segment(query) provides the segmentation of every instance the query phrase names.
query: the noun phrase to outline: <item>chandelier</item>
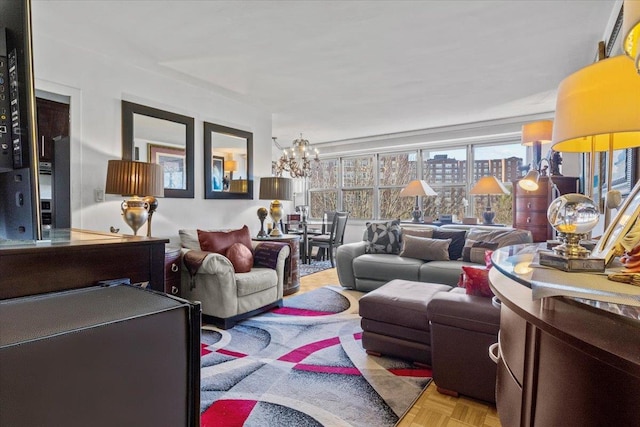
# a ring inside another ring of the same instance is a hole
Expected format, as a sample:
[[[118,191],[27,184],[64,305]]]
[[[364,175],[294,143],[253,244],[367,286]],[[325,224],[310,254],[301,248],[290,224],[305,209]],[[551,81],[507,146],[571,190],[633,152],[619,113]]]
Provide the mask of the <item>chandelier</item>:
[[[311,173],[312,162],[319,163],[319,152],[317,148],[312,148],[308,140],[302,138],[302,133],[299,138],[294,140],[291,148],[287,149],[280,146],[277,141],[277,137],[272,137],[273,141],[277,148],[283,150],[283,154],[275,164],[275,168],[276,176],[282,176],[282,172],[288,172],[292,178],[300,178],[309,177]],[[313,159],[311,158],[313,150]]]

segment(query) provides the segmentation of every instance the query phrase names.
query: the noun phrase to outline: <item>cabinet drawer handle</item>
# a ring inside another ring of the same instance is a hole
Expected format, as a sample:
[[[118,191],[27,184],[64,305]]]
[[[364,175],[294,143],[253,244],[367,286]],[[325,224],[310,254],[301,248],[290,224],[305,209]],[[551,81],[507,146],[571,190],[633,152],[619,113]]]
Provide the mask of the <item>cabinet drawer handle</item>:
[[[527,208],[530,209],[532,207],[531,202],[528,202],[527,204]]]
[[[171,271],[175,273],[176,272],[178,272],[179,268],[177,264],[176,263],[172,263],[171,267]]]
[[[178,294],[178,288],[176,286],[172,286],[171,289],[171,294],[175,295]]]
[[[492,361],[497,364],[500,356],[499,343],[495,343],[490,346],[489,345],[488,352],[489,356]]]
[[[529,217],[527,217],[526,221],[527,223],[531,223],[531,218]]]

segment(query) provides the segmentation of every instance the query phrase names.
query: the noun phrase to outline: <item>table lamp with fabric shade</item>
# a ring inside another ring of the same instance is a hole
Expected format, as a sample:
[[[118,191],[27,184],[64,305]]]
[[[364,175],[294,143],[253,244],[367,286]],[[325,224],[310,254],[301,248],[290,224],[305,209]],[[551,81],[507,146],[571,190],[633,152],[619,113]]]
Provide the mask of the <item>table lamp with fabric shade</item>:
[[[158,164],[125,160],[109,160],[108,164],[105,193],[110,194],[117,194],[131,197],[121,203],[121,207],[123,219],[132,229],[135,237],[139,228],[148,220],[147,236],[151,237],[151,218],[158,204],[156,197],[164,197],[164,174],[162,166]]]
[[[522,126],[521,139],[521,144],[525,146],[529,146],[533,147],[533,155],[532,162],[534,167],[538,167],[541,159],[541,145],[551,143],[553,123],[553,120],[542,120],[525,124]]]
[[[621,31],[623,37],[622,40],[622,47],[627,56],[633,60],[637,72],[640,73],[640,0],[625,0],[623,4],[623,21]]]
[[[413,180],[405,187],[401,190],[400,195],[402,197],[406,197],[415,196],[416,202],[414,209],[411,214],[413,218],[412,222],[417,223],[423,223],[422,214],[419,204],[419,196],[437,196],[437,193],[423,180]]]
[[[594,152],[608,152],[608,161],[607,192],[611,192],[611,185],[613,165],[613,150],[632,148],[640,146],[640,78],[637,74],[633,63],[621,55],[594,63],[570,75],[561,82],[558,91],[552,141],[554,150],[562,152],[591,153],[590,160],[588,194],[593,197],[592,185],[594,174]]]
[[[273,222],[273,228],[270,234],[271,237],[278,237],[283,236],[279,226],[281,220],[283,216],[283,210],[281,200],[292,200],[292,179],[280,177],[264,177],[260,179],[260,186],[259,199],[264,200],[272,200],[270,206],[269,213]],[[260,217],[260,210],[259,208],[258,216]]]
[[[495,176],[489,175],[481,177],[469,192],[472,195],[487,195],[488,201],[485,211],[483,213],[483,224],[494,224],[495,213],[491,208],[491,195],[511,194],[507,188]]]

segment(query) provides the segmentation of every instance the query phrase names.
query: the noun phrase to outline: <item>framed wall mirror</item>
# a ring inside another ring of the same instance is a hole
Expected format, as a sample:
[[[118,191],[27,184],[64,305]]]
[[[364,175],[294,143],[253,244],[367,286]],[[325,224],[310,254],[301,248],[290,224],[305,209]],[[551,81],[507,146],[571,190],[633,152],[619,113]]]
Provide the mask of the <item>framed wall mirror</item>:
[[[133,160],[162,164],[164,171],[164,197],[175,198],[194,198],[194,118],[122,100],[122,132],[123,160]]]
[[[253,133],[211,123],[204,122],[204,151],[205,199],[253,199],[252,151]]]

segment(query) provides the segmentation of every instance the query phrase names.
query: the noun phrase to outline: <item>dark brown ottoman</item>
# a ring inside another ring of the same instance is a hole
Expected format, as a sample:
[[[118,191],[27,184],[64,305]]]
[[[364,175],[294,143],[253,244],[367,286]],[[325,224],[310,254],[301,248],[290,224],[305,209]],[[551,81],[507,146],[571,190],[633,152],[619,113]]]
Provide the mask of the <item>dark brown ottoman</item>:
[[[451,290],[451,286],[439,284],[401,280],[396,279],[367,294],[360,299],[360,307],[361,325],[363,330],[362,344],[368,354],[381,355],[388,355],[410,360],[431,366],[431,340],[429,322],[427,316],[427,305],[435,294]]]

